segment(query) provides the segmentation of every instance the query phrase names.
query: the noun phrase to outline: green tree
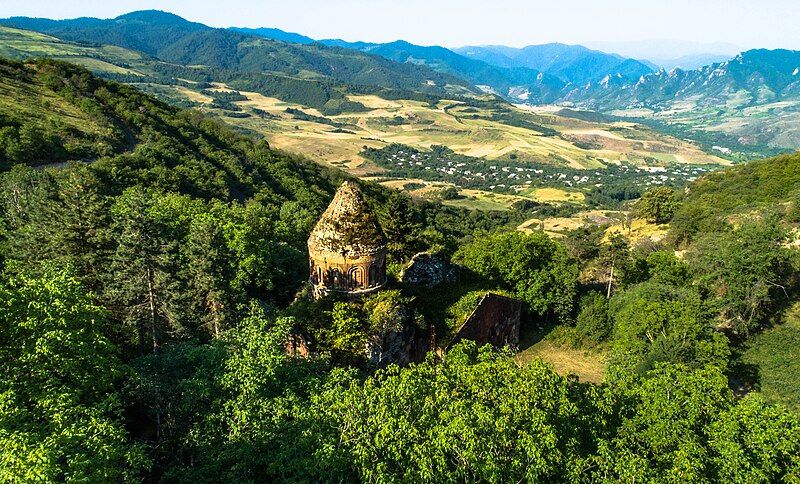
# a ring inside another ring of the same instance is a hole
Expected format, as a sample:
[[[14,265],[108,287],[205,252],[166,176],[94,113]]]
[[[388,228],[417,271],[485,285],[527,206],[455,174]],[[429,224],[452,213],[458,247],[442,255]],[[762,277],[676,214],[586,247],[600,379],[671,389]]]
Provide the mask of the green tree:
[[[364,315],[360,307],[350,302],[336,301],[330,314],[330,326],[325,335],[327,342],[334,350],[342,353],[353,359],[362,359],[369,339],[367,325]]]
[[[618,294],[611,300],[609,309],[614,322],[613,339],[614,365],[621,369],[642,373],[650,369],[658,362],[682,363],[692,367],[697,367],[712,364],[722,368],[727,368],[729,353],[726,338],[711,328],[709,315],[698,292],[691,288],[677,288],[653,282],[647,282],[632,287]]]
[[[173,303],[174,299],[186,293],[185,288],[176,286],[179,282],[177,276],[178,246],[183,237],[172,229],[184,225],[169,208],[170,199],[156,192],[136,187],[127,190],[117,199],[112,207],[114,220],[113,229],[117,238],[117,247],[112,259],[112,269],[116,276],[107,291],[107,297],[120,308],[124,319],[137,333],[132,339],[140,347],[146,347],[148,339],[153,350],[159,348],[167,333],[181,330],[181,319]],[[190,217],[190,213],[185,213],[184,217]],[[178,196],[171,201],[181,200]]]
[[[380,221],[388,242],[389,251],[400,260],[423,249],[419,239],[419,233],[422,229],[419,212],[408,196],[398,191],[392,191],[382,208]]]
[[[149,465],[142,448],[131,443],[122,422],[120,400],[115,386],[127,372],[107,336],[107,312],[93,303],[91,296],[85,294],[73,275],[53,272],[39,279],[20,279],[0,285],[0,367],[3,377],[0,381],[0,478],[3,482],[53,481],[113,482],[138,480],[138,475]]]
[[[562,320],[566,320],[573,308],[578,276],[578,268],[563,246],[542,233],[526,234],[519,232],[506,232],[485,235],[477,237],[469,244],[460,249],[454,257],[468,268],[491,282],[514,292],[515,296],[526,302],[529,308],[534,314],[541,315],[551,313]]]
[[[636,210],[638,215],[651,223],[663,224],[669,222],[674,215],[678,207],[678,203],[676,199],[674,191],[668,187],[656,187],[645,192],[636,204]]]
[[[778,302],[787,298],[794,281],[795,254],[782,245],[787,237],[784,229],[772,220],[759,223],[745,223],[735,230],[703,235],[696,242],[688,254],[688,258],[700,285],[709,296],[712,304],[726,323],[739,333],[746,333],[755,329],[765,322]]]
[[[581,298],[580,305],[580,310],[576,319],[575,333],[580,341],[582,346],[595,346],[605,341],[610,337],[612,330],[612,324],[608,312],[608,301],[601,293],[593,292]]]
[[[693,369],[683,365],[659,365],[640,379],[625,379],[607,388],[607,397],[617,402],[619,423],[610,435],[599,439],[598,449],[587,468],[591,469],[588,481],[662,482],[793,482],[800,478],[800,419],[781,407],[768,405],[758,396],[749,396],[739,401],[734,400],[725,375],[720,368],[712,365]]]
[[[487,346],[478,350],[474,342],[464,342],[451,349],[442,361],[429,360],[403,369],[393,366],[374,374],[362,384],[348,376],[313,400],[317,417],[338,430],[340,444],[317,453],[351,462],[361,480],[371,482],[444,482],[467,481],[496,482],[559,482],[578,479],[584,469],[585,457],[592,446],[592,436],[602,425],[603,411],[595,405],[595,391],[559,376],[543,363],[536,361],[525,367],[517,366],[509,353],[496,352]]]
[[[193,302],[199,304],[198,313],[204,328],[215,337],[219,337],[223,330],[231,325],[238,305],[243,303],[244,295],[241,291],[234,291],[232,284],[235,280],[235,255],[228,247],[224,232],[224,221],[209,213],[201,213],[194,217],[190,223],[186,243],[184,247],[188,280]]]
[[[229,350],[220,382],[223,390],[209,415],[192,429],[186,449],[190,453],[185,465],[172,468],[166,479],[183,479],[203,481],[223,481],[288,480],[303,481],[323,479],[342,480],[342,471],[330,462],[323,462],[315,456],[318,449],[334,447],[335,436],[321,425],[312,432],[308,430],[318,418],[308,414],[311,396],[322,384],[324,361],[304,359],[287,355],[285,345],[294,321],[290,318],[269,318],[261,307],[253,304],[249,315],[225,335],[224,341]]]

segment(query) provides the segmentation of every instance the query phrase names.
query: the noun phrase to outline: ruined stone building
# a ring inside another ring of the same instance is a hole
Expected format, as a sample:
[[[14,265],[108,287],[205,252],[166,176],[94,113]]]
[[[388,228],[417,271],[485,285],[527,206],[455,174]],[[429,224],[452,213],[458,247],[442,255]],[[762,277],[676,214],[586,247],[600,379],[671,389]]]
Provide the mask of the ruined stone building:
[[[311,233],[308,241],[310,276],[314,297],[319,298],[331,293],[339,293],[355,296],[366,294],[379,290],[386,284],[386,244],[385,237],[374,214],[370,210],[359,187],[354,182],[346,181],[341,186]]]

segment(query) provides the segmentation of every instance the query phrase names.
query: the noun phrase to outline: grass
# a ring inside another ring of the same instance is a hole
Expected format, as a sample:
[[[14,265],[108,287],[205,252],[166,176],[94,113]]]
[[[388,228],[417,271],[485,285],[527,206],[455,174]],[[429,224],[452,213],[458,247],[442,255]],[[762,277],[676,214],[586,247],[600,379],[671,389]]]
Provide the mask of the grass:
[[[616,223],[620,218],[624,218],[624,212],[593,210],[578,213],[570,217],[551,217],[542,219],[538,218],[530,219],[526,221],[517,227],[518,230],[528,233],[538,230],[544,230],[544,232],[553,237],[562,237],[568,232],[582,227],[586,225],[603,225]]]
[[[460,107],[444,110],[442,106],[432,107],[423,102],[407,100],[386,100],[374,95],[349,97],[368,107],[369,111],[329,116],[333,120],[351,125],[350,133],[332,133],[329,126],[311,122],[301,122],[286,114],[286,107],[301,109],[309,114],[320,115],[316,110],[250,92],[241,92],[249,99],[236,103],[246,110],[256,108],[276,115],[279,119],[263,119],[259,117],[226,119],[226,121],[263,134],[274,147],[304,155],[327,164],[344,162],[347,169],[364,171],[362,167],[367,161],[359,156],[364,146],[380,147],[390,143],[400,143],[420,149],[428,149],[433,145],[446,145],[459,154],[496,159],[515,156],[518,160],[543,163],[559,163],[578,168],[602,168],[604,162],[630,161],[645,166],[645,159],[653,159],[651,150],[660,147],[673,155],[664,155],[676,162],[723,163],[721,159],[708,155],[686,142],[650,131],[616,126],[614,134],[608,131],[609,126],[561,117],[551,113],[530,113],[519,109],[520,116],[529,115],[533,121],[556,130],[575,130],[609,140],[610,146],[601,145],[598,149],[583,149],[570,140],[568,136],[541,136],[538,132],[488,119],[473,119],[460,112]],[[543,192],[541,199],[579,200],[580,194],[567,195]],[[478,204],[485,208],[500,208],[479,199]],[[396,123],[396,117],[403,118],[403,123]],[[208,105],[205,110],[216,111]]]
[[[606,231],[604,240],[608,240],[608,238],[615,234],[620,234],[632,244],[644,239],[649,239],[655,242],[663,240],[668,233],[668,226],[649,223],[645,220],[641,219],[637,219],[632,221],[630,228],[626,227],[621,223],[611,225]]]
[[[92,46],[63,41],[57,38],[40,33],[4,27],[0,27],[0,56],[20,60],[36,57],[49,57],[74,63],[101,74],[141,74],[135,70],[121,65],[142,61],[142,57],[137,53],[123,48],[111,46]]]
[[[555,188],[536,188],[521,192],[522,195],[542,203],[553,203],[574,202],[581,203],[585,201],[585,195],[581,192],[568,191],[566,190]]]
[[[576,375],[582,381],[598,384],[602,382],[605,374],[607,354],[601,350],[582,350],[560,345],[549,340],[546,336],[552,328],[539,330],[535,329],[523,332],[520,343],[521,350],[515,357],[517,362],[524,365],[535,359],[540,359],[552,365],[555,371],[562,375]]]
[[[512,195],[500,194],[479,190],[464,189],[459,192],[464,198],[452,200],[447,200],[443,202],[446,205],[465,208],[475,210],[491,211],[504,210],[509,210],[515,202],[524,198]]]
[[[767,400],[785,405],[794,411],[800,414],[800,304],[796,304],[786,314],[782,323],[750,338],[740,360],[747,365],[757,368],[757,389]]]

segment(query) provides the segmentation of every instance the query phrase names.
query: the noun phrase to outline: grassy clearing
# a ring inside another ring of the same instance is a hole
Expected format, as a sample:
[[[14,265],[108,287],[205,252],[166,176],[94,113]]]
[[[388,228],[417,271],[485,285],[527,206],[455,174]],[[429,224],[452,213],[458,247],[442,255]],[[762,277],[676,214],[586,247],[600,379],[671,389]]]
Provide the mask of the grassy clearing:
[[[791,308],[787,313],[782,324],[751,337],[747,343],[747,347],[741,357],[742,362],[757,368],[757,388],[764,397],[771,401],[785,405],[794,411],[800,413],[800,303]]]
[[[660,225],[649,223],[645,220],[641,219],[632,220],[630,227],[625,226],[622,222],[612,225],[607,229],[603,241],[607,241],[612,235],[617,234],[621,235],[633,244],[644,239],[649,239],[655,242],[661,241],[667,236],[669,229],[669,225]]]
[[[562,237],[568,232],[582,227],[588,225],[603,225],[614,224],[625,218],[625,212],[613,211],[591,210],[578,213],[570,217],[553,217],[542,219],[538,218],[530,219],[526,221],[517,227],[518,230],[528,233],[539,230],[543,230],[547,234],[553,237]]]
[[[459,192],[464,198],[452,200],[447,200],[442,203],[456,207],[461,207],[474,210],[492,211],[501,210],[509,210],[515,202],[525,198],[518,196],[494,193],[480,190],[464,189]]]
[[[123,48],[110,46],[92,46],[67,42],[51,36],[35,32],[4,27],[0,27],[0,56],[13,59],[21,60],[38,57],[47,57],[70,62],[80,65],[97,73],[110,74],[128,74],[139,75],[138,71],[120,65],[134,63],[142,60],[141,56],[134,52]]]
[[[569,191],[556,188],[536,188],[521,192],[520,195],[527,197],[539,202],[546,203],[557,203],[570,202],[581,203],[585,201],[585,195],[581,192]]]
[[[603,381],[606,365],[607,354],[599,350],[580,350],[556,344],[548,340],[545,330],[531,331],[522,335],[520,345],[521,351],[514,357],[517,362],[524,365],[535,359],[540,359],[552,365],[556,372],[562,375],[575,374],[581,381],[598,384]]]
[[[601,133],[600,138],[612,141],[611,145],[598,145],[597,149],[586,149],[566,136],[543,136],[529,129],[489,119],[474,119],[471,112],[467,117],[460,106],[445,110],[442,103],[434,108],[423,102],[404,100],[386,100],[376,96],[350,96],[351,100],[360,102],[370,109],[366,112],[346,113],[328,118],[351,125],[350,133],[332,133],[329,126],[312,123],[300,123],[283,113],[287,107],[299,108],[310,114],[320,116],[316,111],[250,92],[241,92],[249,99],[236,103],[246,110],[256,108],[277,115],[279,119],[235,118],[227,121],[264,134],[274,147],[305,155],[326,163],[349,161],[346,166],[357,168],[365,161],[358,156],[365,145],[375,147],[391,143],[398,143],[421,149],[428,149],[433,145],[446,145],[459,154],[496,159],[514,156],[523,161],[558,164],[579,168],[599,168],[608,162],[629,161],[643,165],[654,159],[650,150],[664,146],[664,153],[675,153],[675,161],[683,160],[701,163],[715,163],[723,161],[705,154],[689,143],[652,132],[616,127],[613,133],[604,125],[560,117],[553,114],[529,113],[519,109],[519,116],[530,116],[532,121],[559,131],[572,129],[592,136]],[[639,139],[649,137],[649,145]]]

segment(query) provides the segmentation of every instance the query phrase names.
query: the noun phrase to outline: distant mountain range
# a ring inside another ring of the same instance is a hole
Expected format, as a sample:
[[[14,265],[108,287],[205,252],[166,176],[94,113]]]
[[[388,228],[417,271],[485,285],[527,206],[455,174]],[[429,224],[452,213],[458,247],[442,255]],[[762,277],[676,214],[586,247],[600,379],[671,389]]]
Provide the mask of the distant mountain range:
[[[471,84],[461,78],[411,63],[399,63],[350,49],[328,47],[318,43],[307,45],[267,39],[262,35],[249,34],[229,29],[216,29],[202,24],[191,22],[170,13],[151,10],[130,13],[113,19],[82,18],[69,20],[54,20],[17,17],[0,20],[0,25],[41,32],[69,41],[116,45],[148,54],[167,62],[188,66],[200,66],[243,74],[278,74],[295,78],[315,80],[330,80],[338,83],[429,92],[445,92],[448,85],[463,92],[478,91]],[[270,35],[279,36],[280,32],[272,31]],[[256,30],[263,34],[270,29]]]
[[[430,92],[457,89],[463,93],[492,92],[514,101],[533,103],[571,102],[580,106],[609,110],[643,107],[665,110],[680,102],[708,108],[734,109],[786,100],[800,100],[800,52],[785,50],[751,50],[725,61],[693,69],[658,70],[649,63],[576,45],[549,44],[516,48],[501,46],[471,46],[451,50],[440,46],[418,46],[402,40],[389,43],[349,42],[336,39],[315,40],[306,36],[271,28],[245,29],[215,29],[162,11],[140,11],[109,19],[84,18],[69,20],[54,20],[19,17],[0,20],[2,25],[42,32],[71,41],[118,45],[176,64],[206,67],[247,74],[273,73],[297,79],[328,80],[355,86],[372,86]],[[697,63],[701,56],[683,60],[688,64]]]
[[[637,82],[632,84],[618,78],[612,80],[604,85],[568,94],[564,99],[583,102],[602,109],[638,107],[667,108],[679,102],[690,102],[697,107],[727,109],[772,103],[789,99],[800,100],[800,51],[756,49],[745,52],[730,60],[693,70],[674,69],[670,71],[663,70],[644,76]]]

